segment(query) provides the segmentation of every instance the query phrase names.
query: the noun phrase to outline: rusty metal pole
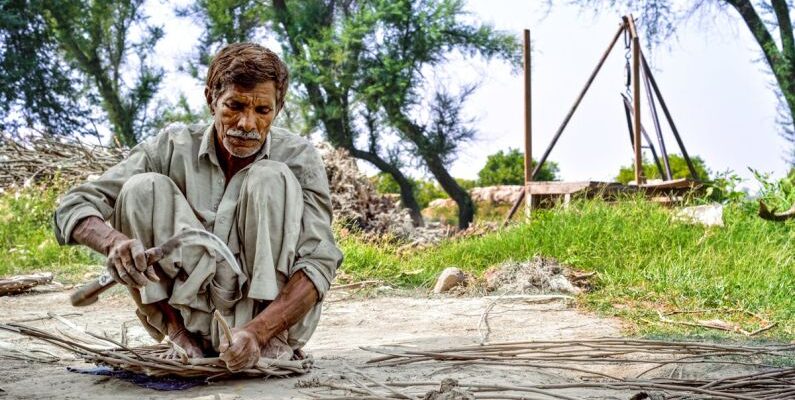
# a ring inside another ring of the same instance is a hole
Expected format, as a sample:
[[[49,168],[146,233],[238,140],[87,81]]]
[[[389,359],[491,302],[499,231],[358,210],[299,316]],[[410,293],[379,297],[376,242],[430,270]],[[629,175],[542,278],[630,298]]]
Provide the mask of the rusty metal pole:
[[[529,219],[532,213],[533,203],[532,195],[528,192],[530,191],[529,183],[533,181],[532,168],[532,108],[531,85],[531,38],[529,29],[524,29],[524,108],[525,140],[524,165],[524,180],[525,182],[524,189],[526,201],[526,215]]]
[[[640,76],[640,46],[633,16],[629,14],[627,21],[632,39],[632,73],[634,112],[634,126],[633,137],[634,141],[635,173],[635,181],[638,186],[644,183],[642,158],[641,125],[641,109]]]
[[[608,47],[603,54],[594,70],[569,111],[564,120],[554,135],[552,140],[538,161],[532,173],[533,179],[537,176],[547,159],[584,97],[619,38],[626,28],[626,24],[620,24],[618,29],[611,41]],[[503,226],[506,226],[517,211],[522,202],[525,200],[525,191],[522,191],[519,198],[514,202],[511,209],[503,222]]]

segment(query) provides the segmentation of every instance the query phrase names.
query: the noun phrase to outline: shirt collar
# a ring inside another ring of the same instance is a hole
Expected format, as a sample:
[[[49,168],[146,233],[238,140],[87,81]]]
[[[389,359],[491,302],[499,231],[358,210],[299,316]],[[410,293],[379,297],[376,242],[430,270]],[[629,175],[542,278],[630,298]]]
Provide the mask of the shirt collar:
[[[218,165],[218,161],[215,146],[215,133],[214,124],[211,123],[205,130],[203,134],[201,143],[198,154],[198,158],[200,159],[204,156],[209,157],[212,162]],[[262,147],[256,156],[255,161],[258,161],[262,159],[268,159],[270,155],[271,145],[271,132],[269,132]]]

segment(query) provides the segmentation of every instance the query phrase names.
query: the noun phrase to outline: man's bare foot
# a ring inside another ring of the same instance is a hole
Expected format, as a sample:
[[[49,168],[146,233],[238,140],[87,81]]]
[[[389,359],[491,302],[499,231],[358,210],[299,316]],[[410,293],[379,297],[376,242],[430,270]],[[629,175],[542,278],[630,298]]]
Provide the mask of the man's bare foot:
[[[171,345],[171,349],[162,356],[162,358],[169,359],[180,359],[184,361],[190,358],[200,358],[204,357],[204,352],[193,337],[190,332],[183,328],[174,334],[173,335],[169,334],[168,340]]]
[[[280,333],[269,340],[268,344],[261,349],[261,357],[276,359],[288,360],[292,358],[294,353],[292,347],[287,343],[288,333],[286,330]]]

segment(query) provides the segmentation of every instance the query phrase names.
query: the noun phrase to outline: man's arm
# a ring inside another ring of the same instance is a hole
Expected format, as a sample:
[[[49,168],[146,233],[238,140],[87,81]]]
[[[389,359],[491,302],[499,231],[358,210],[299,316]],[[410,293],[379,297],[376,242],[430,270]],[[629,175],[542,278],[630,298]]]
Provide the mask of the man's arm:
[[[221,353],[221,358],[230,370],[240,370],[253,366],[259,360],[261,349],[266,347],[272,337],[285,330],[297,323],[312,309],[317,302],[319,297],[314,285],[303,271],[298,271],[290,278],[285,286],[273,302],[263,311],[250,321],[241,327],[233,329],[232,344],[228,345],[223,339],[219,349]]]
[[[332,220],[331,197],[325,167],[319,155],[312,145],[308,144],[288,158],[286,162],[297,178],[302,188],[304,209],[301,222],[302,226],[296,250],[297,259],[290,269],[288,282],[271,304],[251,321],[242,327],[233,330],[232,346],[227,347],[224,340],[220,348],[222,358],[230,369],[244,369],[255,364],[259,358],[260,351],[274,336],[302,320],[323,297],[329,288],[343,257],[335,242],[331,226]]]

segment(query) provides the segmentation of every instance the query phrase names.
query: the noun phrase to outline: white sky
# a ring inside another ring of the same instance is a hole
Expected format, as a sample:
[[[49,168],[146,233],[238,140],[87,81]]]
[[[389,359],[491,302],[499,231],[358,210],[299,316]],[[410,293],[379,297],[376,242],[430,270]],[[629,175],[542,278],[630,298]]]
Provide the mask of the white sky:
[[[756,61],[761,54],[746,27],[731,9],[725,16],[709,21],[694,20],[680,29],[678,39],[650,54],[655,76],[689,153],[701,156],[712,171],[733,170],[747,180],[746,184],[755,187],[749,167],[778,176],[784,176],[789,168],[785,158],[788,144],[778,133],[776,122],[776,101],[765,65]],[[531,28],[533,40],[533,156],[540,157],[618,27],[620,16],[607,13],[597,16],[570,6],[557,6],[546,13],[545,1],[507,0],[469,0],[468,7],[474,19],[493,24],[499,29],[520,36],[524,28]],[[624,91],[624,43],[620,40],[549,158],[559,163],[563,180],[612,180],[620,166],[631,163],[632,155],[620,93]],[[480,88],[469,100],[466,112],[476,119],[480,138],[464,147],[452,167],[453,176],[473,179],[489,155],[511,147],[523,149],[523,84],[521,76],[502,63],[486,64],[479,60],[455,60],[445,70],[462,82],[481,82]],[[163,89],[163,96],[175,99],[181,90],[198,106],[203,102],[201,83],[177,71],[178,64],[189,56],[200,30],[185,21],[173,24],[170,7],[154,0],[148,6],[153,23],[165,24],[167,35],[158,46],[158,54],[169,71]],[[663,121],[666,142],[669,152],[676,152],[676,144]],[[644,125],[652,136],[654,131],[650,119],[645,118]]]

